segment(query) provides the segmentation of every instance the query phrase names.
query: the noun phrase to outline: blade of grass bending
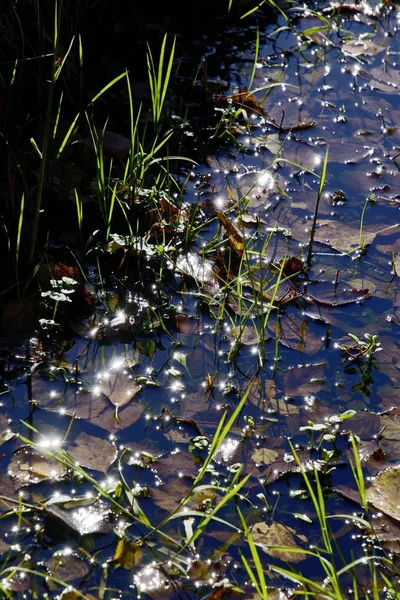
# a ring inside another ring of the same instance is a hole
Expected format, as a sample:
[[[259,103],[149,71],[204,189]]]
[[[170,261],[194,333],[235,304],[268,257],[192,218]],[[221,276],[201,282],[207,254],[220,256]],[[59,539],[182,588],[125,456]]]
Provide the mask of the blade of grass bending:
[[[239,506],[237,506],[237,510],[242,523],[243,530],[256,568],[257,578],[255,576],[248,562],[242,553],[240,551],[240,556],[248,574],[257,589],[257,592],[263,600],[268,600],[269,596],[265,579],[264,571],[260,559],[257,548],[255,544],[249,528]]]
[[[250,387],[245,393],[226,424],[225,423],[227,412],[226,410],[220,421],[212,441],[208,455],[200,471],[193,484],[193,488],[200,482],[204,475],[216,452],[230,431],[234,422],[239,415],[245,403],[250,392]]]
[[[150,532],[146,538],[156,532],[161,530],[163,526],[167,524],[187,503],[193,495],[193,491],[202,479],[216,452],[224,440],[242,409],[250,392],[250,387],[244,395],[227,423],[225,424],[227,416],[227,409],[223,414],[218,425],[211,444],[208,455],[190,490],[183,499],[180,504],[171,514],[166,517]],[[215,515],[215,508],[212,515]]]
[[[366,494],[365,481],[357,446],[356,440],[354,435],[351,435],[351,443],[354,459],[354,463],[350,456],[350,466],[352,471],[353,477],[355,481],[361,498],[362,504],[366,514],[368,515],[369,511],[368,502]]]
[[[260,38],[259,29],[257,26],[256,35],[256,40],[254,54],[254,59],[253,63],[252,70],[248,86],[249,91],[250,90],[252,86],[254,79],[257,67],[257,63],[259,54],[260,44]]]
[[[123,72],[123,73],[114,78],[114,79],[103,87],[91,100],[89,104],[89,105],[92,104],[99,98],[110,88],[116,83],[123,78],[126,77],[126,72]]]
[[[77,216],[78,226],[79,236],[80,246],[82,250],[84,248],[83,235],[83,231],[82,227],[83,221],[83,204],[79,196],[76,188],[74,188],[74,192],[76,205]]]
[[[16,276],[17,282],[18,296],[19,298],[19,286],[18,282],[19,278],[18,274],[19,270],[19,266],[20,246],[22,229],[24,216],[25,196],[24,192],[22,194],[20,208],[20,212],[19,216],[17,233],[16,246]]]
[[[183,548],[178,552],[180,553],[188,547],[190,547],[197,539],[201,535],[208,524],[215,516],[231,499],[235,497],[248,481],[252,474],[250,472],[245,478],[241,480],[238,484],[227,493],[214,508],[211,512],[207,514],[204,518],[199,524],[196,530],[193,534],[189,540],[187,540]]]
[[[307,256],[306,263],[307,268],[309,269],[311,265],[312,255],[312,251],[315,233],[317,217],[318,217],[319,204],[322,196],[323,189],[325,184],[328,159],[328,155],[329,149],[327,148],[324,159],[320,178],[316,204],[313,219],[308,250]]]

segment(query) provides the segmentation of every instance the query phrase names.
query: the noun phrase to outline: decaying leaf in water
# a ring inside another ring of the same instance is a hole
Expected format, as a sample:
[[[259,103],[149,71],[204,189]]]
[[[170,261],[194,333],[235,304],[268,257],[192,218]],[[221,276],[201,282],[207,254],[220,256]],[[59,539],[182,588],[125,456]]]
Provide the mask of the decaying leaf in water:
[[[271,336],[277,336],[278,341],[284,346],[297,350],[311,356],[320,351],[323,344],[322,338],[318,331],[318,326],[314,326],[307,318],[299,318],[299,312],[297,307],[293,306],[286,308],[279,321],[279,327],[277,331],[275,319],[270,319],[267,325],[267,328]]]
[[[143,404],[138,400],[129,403],[122,407],[118,411],[118,419],[116,415],[115,407],[104,394],[97,390],[92,391],[82,390],[78,392],[74,386],[68,386],[60,405],[60,399],[54,398],[48,395],[41,403],[41,407],[64,414],[74,415],[78,418],[83,419],[108,431],[111,432],[128,427],[138,420],[141,416],[144,410]]]
[[[128,539],[127,537],[124,537],[119,540],[115,551],[114,556],[111,562],[120,566],[127,570],[131,570],[140,563],[143,557],[143,550],[141,546],[136,542]]]
[[[60,536],[60,528],[67,529],[81,536],[97,533],[107,533],[115,527],[115,523],[112,522],[110,509],[105,502],[99,500],[85,506],[77,506],[67,509],[55,504],[46,505],[44,509],[44,513],[55,525],[56,535]],[[50,524],[47,527],[47,534],[52,538],[52,532]]]
[[[400,466],[392,467],[378,473],[371,485],[366,492],[367,501],[372,504],[375,508],[382,512],[399,521],[400,521],[400,507],[399,503],[400,487]]]
[[[349,55],[354,57],[365,56],[373,56],[380,52],[382,52],[385,48],[377,45],[367,39],[354,38],[346,40],[342,43],[341,48],[344,54]]]
[[[49,569],[51,574],[58,579],[67,582],[84,579],[89,572],[89,568],[85,561],[72,554],[68,554],[61,550],[53,554],[52,558],[45,562],[46,567]]]
[[[231,247],[236,251],[239,256],[242,256],[244,249],[243,235],[235,225],[219,210],[215,210],[216,215],[223,226],[225,230],[229,240]]]
[[[333,307],[345,305],[359,302],[369,296],[369,289],[365,288],[356,288],[341,281],[336,282],[332,281],[314,281],[309,284],[307,290],[307,299],[322,306]]]
[[[242,327],[238,326],[233,329],[232,334],[228,335],[228,337],[238,341],[239,342],[244,345],[254,345],[259,343],[260,341],[269,339],[269,335],[264,332],[263,333],[259,331],[253,326],[246,326]],[[262,334],[262,340],[259,339]]]
[[[323,219],[318,221],[318,226],[315,232],[315,241],[326,244],[335,249],[345,253],[351,252],[357,249],[360,245],[360,234],[359,236],[360,225],[359,221],[352,223],[347,223],[337,220],[325,220]],[[378,235],[390,235],[394,234],[400,230],[400,224],[386,226],[377,223],[373,225],[366,225],[363,229],[362,235],[365,245],[370,245]]]
[[[324,375],[325,363],[319,363],[315,364],[298,367],[289,368],[283,376],[283,382],[284,392],[286,396],[291,397],[306,396],[317,393],[322,389],[324,382]]]
[[[15,452],[9,464],[8,472],[15,483],[16,487],[21,487],[25,485],[34,484],[46,480],[61,480],[67,475],[67,468],[63,465],[55,460],[44,457],[30,447],[22,447]]]
[[[276,522],[269,525],[264,522],[258,522],[251,529],[251,534],[254,541],[257,544],[268,554],[283,561],[294,563],[300,562],[306,558],[304,554],[298,551],[299,547],[297,541],[307,542],[306,536],[300,535],[292,528]],[[282,549],[271,548],[271,546],[280,546]],[[291,549],[296,550],[292,552]]]
[[[74,441],[73,446],[68,448],[68,454],[78,463],[82,466],[106,473],[108,469],[115,460],[117,456],[117,448],[107,440],[99,437],[90,435],[82,431]]]
[[[232,100],[233,102],[242,106],[252,111],[261,115],[266,114],[263,108],[255,96],[249,91],[247,87],[243,87],[237,93],[232,96]]]
[[[109,370],[103,376],[102,374],[98,384],[98,388],[110,401],[115,407],[123,407],[133,399],[142,388],[128,372],[119,370]]]
[[[267,448],[257,448],[251,455],[252,460],[257,463],[267,464],[271,464],[276,460],[278,456],[278,452]]]
[[[72,587],[68,585],[67,591],[59,596],[61,600],[82,600],[82,593],[70,588]],[[85,600],[99,600],[99,597],[91,594],[85,593]]]

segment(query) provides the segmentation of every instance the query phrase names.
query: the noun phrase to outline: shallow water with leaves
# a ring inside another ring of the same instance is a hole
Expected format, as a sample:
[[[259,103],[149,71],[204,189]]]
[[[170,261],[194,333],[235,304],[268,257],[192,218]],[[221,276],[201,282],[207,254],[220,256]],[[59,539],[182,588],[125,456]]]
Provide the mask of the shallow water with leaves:
[[[94,316],[74,324],[75,332],[67,341],[57,334],[49,318],[34,337],[16,349],[14,360],[4,358],[1,427],[2,448],[0,549],[3,559],[3,593],[12,598],[228,598],[232,597],[286,599],[304,596],[300,585],[316,598],[372,597],[391,598],[389,581],[398,591],[400,426],[399,421],[400,366],[398,341],[400,252],[399,239],[400,10],[394,2],[302,6],[288,11],[289,18],[254,34],[260,43],[254,60],[254,45],[232,63],[223,91],[214,97],[214,123],[207,145],[215,151],[190,174],[180,202],[173,197],[160,203],[161,226],[156,243],[147,234],[136,248],[115,231],[104,252],[125,269],[105,274],[95,260],[87,288],[96,299]],[[365,488],[356,485],[358,463],[363,468]],[[329,546],[320,523],[327,523],[332,536]],[[145,283],[138,294],[137,273]],[[58,292],[68,294],[68,280]],[[267,590],[256,564],[264,571]],[[376,581],[378,570],[388,579]],[[320,503],[311,503],[312,489]],[[332,572],[341,572],[336,584]]]

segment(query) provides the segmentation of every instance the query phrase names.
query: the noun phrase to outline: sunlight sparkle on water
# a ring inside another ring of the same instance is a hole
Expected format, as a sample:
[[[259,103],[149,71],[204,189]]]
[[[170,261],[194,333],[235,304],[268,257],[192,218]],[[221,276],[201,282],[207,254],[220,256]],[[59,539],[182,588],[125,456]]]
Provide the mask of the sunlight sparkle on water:
[[[274,180],[271,174],[266,170],[259,175],[257,179],[259,185],[271,190],[273,188],[274,184]]]
[[[166,583],[159,570],[150,565],[136,573],[133,578],[135,586],[142,592],[150,591],[159,589],[163,587]]]

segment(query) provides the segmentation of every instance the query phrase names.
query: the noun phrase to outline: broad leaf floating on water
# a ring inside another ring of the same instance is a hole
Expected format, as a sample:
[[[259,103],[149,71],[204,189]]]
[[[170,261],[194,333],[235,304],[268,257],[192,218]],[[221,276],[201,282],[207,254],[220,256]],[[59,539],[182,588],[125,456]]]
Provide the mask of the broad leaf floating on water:
[[[251,535],[255,543],[261,547],[266,553],[285,562],[294,563],[300,562],[306,558],[305,554],[299,552],[300,548],[298,542],[307,543],[307,537],[299,534],[292,528],[276,522],[269,525],[264,522],[260,522],[253,525],[251,529]],[[272,548],[270,546],[278,546],[283,549]],[[290,551],[291,549],[296,551]]]
[[[46,395],[39,396],[41,408],[48,410],[55,411],[60,414],[75,415],[76,418],[83,419],[92,424],[101,427],[107,431],[111,432],[128,427],[137,421],[141,416],[144,411],[144,406],[140,401],[130,402],[118,410],[118,419],[116,415],[116,408],[104,394],[96,388],[92,391],[86,390],[76,390],[75,386],[68,384],[64,394],[59,396],[54,396],[48,388],[48,381],[47,383]]]
[[[359,302],[368,297],[370,289],[356,288],[341,281],[319,281],[317,280],[312,282],[308,285],[306,298],[309,302],[328,307],[335,307]]]
[[[239,342],[244,345],[248,345],[252,346],[269,339],[269,335],[264,331],[258,331],[256,327],[247,325],[243,327],[239,326],[235,327],[228,335],[228,339],[232,339]]]
[[[14,499],[18,497],[18,493],[17,490],[19,486],[17,482],[8,474],[1,472],[0,475],[0,494],[11,499]],[[0,515],[4,512],[8,512],[15,504],[10,504],[5,498],[0,500]]]
[[[378,510],[388,515],[394,519],[400,522],[400,506],[399,502],[400,492],[400,466],[392,467],[378,473],[371,485],[366,492],[367,501],[374,506]]]
[[[288,369],[283,376],[283,386],[285,395],[290,398],[295,397],[302,397],[317,393],[322,389],[325,381],[324,375],[325,363],[318,363],[297,367],[293,367]]]
[[[137,383],[135,379],[128,371],[120,369],[110,369],[100,375],[96,389],[107,397],[114,406],[121,408],[131,401],[138,393],[141,390],[141,386]]]
[[[45,505],[43,509],[46,516],[51,519],[51,524],[47,524],[47,534],[52,538],[59,538],[61,533],[65,533],[65,537],[68,538],[72,532],[80,536],[96,534],[104,534],[113,530],[115,526],[114,518],[107,504],[101,500],[93,500],[91,504],[76,506],[67,509],[63,507],[64,502],[59,505],[55,503]],[[62,526],[64,532],[60,531]]]
[[[68,448],[68,453],[79,465],[105,473],[117,457],[117,448],[107,440],[99,437],[90,435],[82,431],[75,439],[72,446]]]
[[[261,463],[267,465],[275,462],[278,457],[278,452],[274,450],[266,448],[258,448],[251,454],[251,459],[256,463]]]
[[[349,55],[354,57],[365,56],[374,56],[380,52],[384,51],[385,48],[377,45],[370,40],[366,39],[353,38],[353,39],[344,40],[341,46],[342,50],[345,55]]]
[[[18,449],[13,455],[8,467],[8,473],[14,481],[15,486],[18,488],[26,485],[35,484],[45,480],[59,481],[67,475],[67,468],[56,460],[45,457],[38,452],[27,446]]]
[[[74,589],[71,589],[71,588],[70,584],[65,592],[64,592],[59,596],[60,600],[82,600],[82,593]],[[89,593],[85,593],[85,600],[100,600],[99,596],[95,596]]]
[[[202,327],[200,319],[187,315],[183,313],[179,313],[175,315],[175,323],[176,329],[179,333],[191,335],[199,333],[202,331]]]
[[[321,333],[315,330],[318,326],[313,326],[309,318],[300,318],[298,308],[293,306],[288,306],[284,311],[280,317],[278,331],[276,327],[276,321],[273,317],[268,320],[267,328],[272,338],[277,337],[279,343],[286,347],[298,350],[308,356],[312,356],[321,350],[324,343]]]
[[[70,552],[64,552],[63,550],[59,550],[54,553],[52,557],[44,563],[49,570],[51,574],[59,580],[67,582],[82,580],[89,574],[89,567],[83,559],[79,558]],[[54,585],[49,578],[49,587],[55,586]]]
[[[231,96],[232,102],[249,110],[252,112],[262,115],[266,114],[264,109],[255,96],[249,91],[247,87],[243,87],[236,93]]]
[[[315,241],[325,244],[343,253],[352,253],[360,247],[360,222],[347,223],[339,220],[323,220],[318,220],[318,225],[315,232]],[[400,224],[386,226],[377,223],[373,225],[367,225],[363,227],[362,236],[365,245],[370,245],[378,235],[390,235],[398,233],[400,229]]]

